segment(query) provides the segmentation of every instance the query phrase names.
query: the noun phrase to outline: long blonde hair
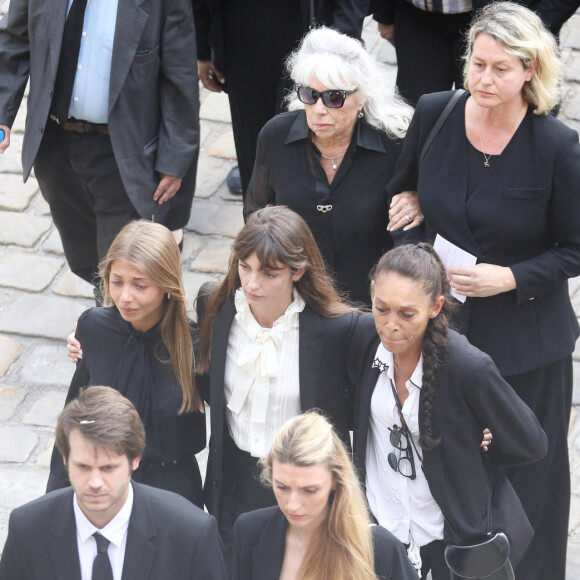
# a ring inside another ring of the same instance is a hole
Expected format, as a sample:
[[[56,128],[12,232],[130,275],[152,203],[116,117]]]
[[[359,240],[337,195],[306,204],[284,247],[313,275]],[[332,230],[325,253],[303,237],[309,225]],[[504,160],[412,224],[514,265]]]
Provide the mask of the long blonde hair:
[[[321,254],[310,230],[303,218],[285,206],[268,206],[251,214],[247,222],[235,238],[229,260],[228,271],[224,280],[211,292],[200,328],[200,359],[198,363],[198,372],[203,373],[209,372],[213,326],[217,312],[226,301],[233,298],[236,291],[241,285],[238,269],[238,261],[247,259],[255,251],[262,267],[276,269],[278,263],[288,267],[293,274],[305,267],[305,273],[295,285],[295,289],[309,307],[328,319],[356,310],[342,300],[326,271]]]
[[[168,351],[172,367],[183,394],[183,400],[180,413],[203,409],[203,403],[195,387],[194,368],[194,351],[187,317],[186,298],[183,286],[179,249],[172,233],[165,226],[145,220],[136,220],[126,225],[114,240],[106,256],[100,264],[101,290],[104,306],[115,306],[109,291],[110,268],[115,260],[122,259],[141,272],[164,292],[164,313],[161,323],[161,338]]]
[[[321,465],[329,469],[336,487],[329,499],[330,504],[327,518],[313,538],[301,564],[298,574],[299,580],[318,580],[322,579],[343,580],[376,580],[372,536],[365,499],[346,448],[328,421],[315,410],[293,417],[283,425],[275,437],[271,450],[266,458],[262,460],[262,479],[271,486],[273,461],[304,467]]]
[[[521,61],[524,69],[528,70],[536,59],[537,65],[531,80],[525,83],[522,92],[524,99],[535,108],[533,113],[547,115],[553,107],[558,104],[560,96],[560,83],[563,67],[557,43],[554,37],[546,28],[539,17],[529,9],[513,2],[495,2],[488,5],[476,14],[467,36],[467,47],[464,57],[464,88],[469,89],[467,73],[475,41],[479,34],[486,34],[495,39],[505,52]]]

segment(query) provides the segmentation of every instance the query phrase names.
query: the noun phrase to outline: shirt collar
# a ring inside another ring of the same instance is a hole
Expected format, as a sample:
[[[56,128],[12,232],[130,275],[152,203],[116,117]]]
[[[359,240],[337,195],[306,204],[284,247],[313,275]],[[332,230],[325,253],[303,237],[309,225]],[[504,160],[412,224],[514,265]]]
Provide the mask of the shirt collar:
[[[113,518],[104,528],[100,530],[90,522],[78,504],[76,492],[73,496],[73,503],[77,532],[83,543],[97,531],[98,531],[113,544],[118,547],[121,546],[123,538],[127,531],[132,510],[134,493],[130,483],[128,496],[124,504],[119,511]]]
[[[380,372],[386,372],[388,377],[392,380],[394,380],[394,363],[393,354],[385,348],[381,341],[378,347],[372,365],[373,368],[378,368]],[[412,375],[406,382],[410,382],[418,388],[420,389],[422,385],[422,361],[423,357],[421,353],[419,361]]]
[[[360,119],[356,124],[353,135],[353,141],[355,146],[384,153],[387,153],[381,139],[380,131]],[[285,144],[290,144],[302,140],[309,139],[310,134],[310,130],[307,123],[305,111],[300,111],[293,123],[288,133]]]

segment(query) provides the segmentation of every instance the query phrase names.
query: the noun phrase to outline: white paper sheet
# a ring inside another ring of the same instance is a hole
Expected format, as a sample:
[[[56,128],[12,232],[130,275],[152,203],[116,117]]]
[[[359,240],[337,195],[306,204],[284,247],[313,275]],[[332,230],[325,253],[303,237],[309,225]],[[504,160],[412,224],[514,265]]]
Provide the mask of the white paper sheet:
[[[476,256],[469,253],[447,240],[442,236],[437,233],[433,246],[448,271],[451,266],[474,266],[477,260]],[[456,293],[452,287],[451,293],[456,299],[463,303],[466,301],[466,297]]]

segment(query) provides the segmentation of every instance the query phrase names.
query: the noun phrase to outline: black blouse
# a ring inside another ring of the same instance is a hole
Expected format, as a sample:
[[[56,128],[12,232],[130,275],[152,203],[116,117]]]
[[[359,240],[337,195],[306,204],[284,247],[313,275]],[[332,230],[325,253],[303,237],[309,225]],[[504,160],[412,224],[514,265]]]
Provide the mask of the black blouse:
[[[133,402],[145,426],[147,441],[142,460],[167,461],[187,455],[193,455],[204,449],[206,441],[205,414],[198,412],[193,412],[177,415],[182,403],[182,394],[169,359],[169,353],[161,340],[160,323],[144,333],[133,329],[132,325],[123,319],[116,307],[89,309],[80,316],[75,334],[83,349],[83,358],[79,360],[67,396],[67,403],[77,397],[82,387],[100,385],[113,387]],[[198,339],[197,329],[191,328],[191,334],[195,344]],[[52,473],[55,462],[53,457]]]
[[[311,144],[305,111],[294,111],[280,114],[268,122],[259,134],[256,162],[244,203],[244,217],[269,204],[285,205],[300,214],[308,224],[318,244],[328,269],[343,290],[347,291],[352,299],[370,304],[368,275],[371,268],[393,244],[391,237],[387,231],[389,199],[385,186],[393,175],[395,162],[399,155],[401,144],[363,121],[357,122],[350,145],[331,185],[320,163],[320,152]]]

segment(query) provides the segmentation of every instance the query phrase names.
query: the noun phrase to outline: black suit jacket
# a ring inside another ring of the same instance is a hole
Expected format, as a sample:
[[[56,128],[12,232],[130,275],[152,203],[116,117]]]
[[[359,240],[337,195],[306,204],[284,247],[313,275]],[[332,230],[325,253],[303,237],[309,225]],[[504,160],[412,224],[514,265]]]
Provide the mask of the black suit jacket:
[[[461,99],[439,132],[418,170],[418,158],[427,135],[452,93],[445,92],[426,95],[420,99],[407,134],[395,174],[388,186],[391,195],[407,190],[417,190],[425,221],[423,225],[402,235],[394,232],[395,243],[414,241],[421,237],[431,242],[437,233],[477,257],[478,262],[511,267],[518,289],[487,298],[468,298],[466,305],[470,312],[466,335],[470,342],[491,356],[504,376],[520,374],[557,361],[572,353],[580,330],[569,297],[568,278],[580,275],[580,147],[577,133],[551,116],[536,116],[530,109],[501,156],[493,156],[486,177],[467,200],[468,168],[468,145],[464,125],[464,111],[467,94]]]
[[[315,1],[315,14],[317,22],[334,28],[343,33],[356,38],[360,38],[364,19],[366,17],[370,0],[303,0],[299,0],[303,26],[303,31],[307,33],[310,23],[310,2]],[[222,21],[222,0],[192,0],[196,32],[197,54],[199,60],[213,60],[214,64],[219,71],[224,73],[226,69],[224,58],[224,35]],[[248,14],[249,19],[253,16]]]
[[[441,444],[429,451],[422,451],[423,461],[422,466],[432,495],[445,517],[445,538],[447,542],[457,544],[483,537],[488,530],[488,488],[492,493],[491,528],[504,530],[510,539],[512,564],[517,564],[532,536],[532,530],[520,502],[501,468],[534,462],[544,457],[547,451],[547,438],[535,416],[502,377],[490,357],[471,345],[465,337],[449,330],[445,362],[439,378],[439,400],[433,419],[434,437],[441,437]],[[362,484],[366,481],[366,454],[372,395],[380,373],[372,364],[379,342],[372,315],[363,315],[359,320],[353,338],[351,356],[356,384],[354,439],[354,454]],[[489,428],[495,437],[487,455],[479,448],[484,427]],[[419,414],[423,413],[423,399],[421,399]]]
[[[305,411],[315,408],[322,410],[332,422],[344,442],[350,447],[349,431],[351,424],[352,407],[350,397],[351,391],[346,369],[348,345],[358,314],[354,312],[337,318],[325,318],[307,306],[299,315],[299,371],[301,410]],[[204,494],[207,508],[219,522],[223,472],[223,455],[224,435],[227,429],[225,412],[224,381],[227,345],[231,326],[236,312],[234,303],[231,299],[223,305],[216,317],[213,330],[209,386],[205,393],[206,401],[209,395],[211,426],[208,465],[204,489]],[[204,377],[200,377],[197,387],[203,390]],[[198,306],[198,321],[203,314]],[[208,377],[204,379],[207,386]]]
[[[122,580],[223,580],[227,578],[221,550],[221,544],[215,519],[176,494],[132,482],[134,493],[134,502],[129,523]],[[0,563],[0,579],[5,580],[81,580],[78,552],[72,488],[65,488],[51,493],[16,509],[11,513],[8,535]]]
[[[285,554],[285,543],[288,521],[277,505],[243,514],[238,519],[234,527],[234,559],[233,580],[262,580],[279,578]],[[375,570],[379,580],[417,580],[417,574],[406,554],[404,546],[384,528],[373,526],[372,532],[375,555]]]

